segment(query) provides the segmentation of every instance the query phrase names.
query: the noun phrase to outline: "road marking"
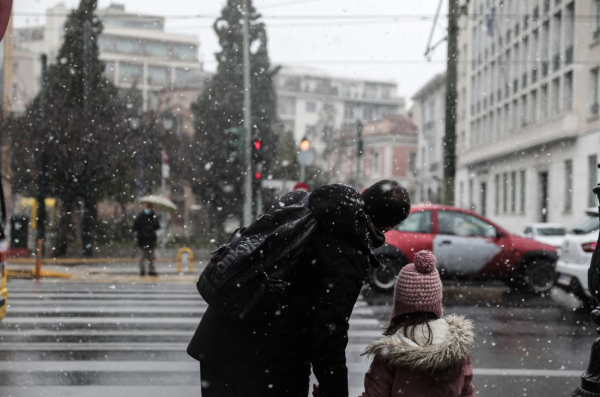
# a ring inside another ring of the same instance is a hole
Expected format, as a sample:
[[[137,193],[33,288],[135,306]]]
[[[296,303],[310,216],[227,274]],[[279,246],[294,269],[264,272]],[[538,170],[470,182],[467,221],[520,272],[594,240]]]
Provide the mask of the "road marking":
[[[104,397],[108,396],[113,397],[129,397],[133,396],[156,397],[172,396],[183,397],[197,397],[201,395],[200,386],[187,386],[179,385],[177,386],[26,386],[10,387],[2,386],[2,392],[11,397],[35,397],[50,396],[73,397]],[[360,393],[354,393],[355,396]]]
[[[143,306],[150,306],[154,307],[165,306],[191,306],[195,307],[200,306],[207,306],[206,302],[199,298],[198,299],[154,301],[150,303],[144,300],[112,300],[108,299],[96,300],[66,300],[54,299],[50,300],[30,299],[9,299],[9,307],[25,307],[41,305],[45,305],[49,307],[75,307],[82,306],[87,307],[113,305],[132,307]]]
[[[31,342],[25,343],[0,343],[0,351],[156,351],[186,351],[188,343],[169,343],[165,342],[149,343],[122,342],[109,343],[79,343],[43,342],[41,343]],[[357,352],[362,353],[366,348],[367,344],[349,344],[345,352],[355,353]]]
[[[198,324],[199,318],[161,317],[142,317],[138,318],[118,317],[18,317],[8,316],[3,321],[4,324],[94,324],[153,324],[160,323],[183,324]],[[375,326],[379,325],[379,321],[371,318],[351,318],[349,321],[350,325]]]
[[[175,294],[166,293],[159,293],[151,291],[142,294],[138,293],[128,294],[130,293],[51,293],[25,293],[13,292],[11,291],[9,299],[13,298],[17,299],[22,298],[35,298],[39,299],[58,298],[65,299],[63,298],[86,299],[111,298],[146,299],[155,299],[159,300],[170,299],[189,299],[190,297],[199,296],[198,294],[188,293],[190,294],[183,294],[179,293]]]
[[[130,372],[198,372],[198,363],[191,358],[186,361],[169,362],[167,366],[163,361],[114,361],[110,362],[102,361],[48,361],[32,362],[28,361],[6,362],[0,362],[0,371],[9,372]],[[476,376],[498,376],[521,377],[580,377],[585,370],[563,370],[541,369],[511,369],[489,368],[478,368],[473,370]],[[366,363],[351,363],[347,365],[350,372],[365,374],[370,365]]]

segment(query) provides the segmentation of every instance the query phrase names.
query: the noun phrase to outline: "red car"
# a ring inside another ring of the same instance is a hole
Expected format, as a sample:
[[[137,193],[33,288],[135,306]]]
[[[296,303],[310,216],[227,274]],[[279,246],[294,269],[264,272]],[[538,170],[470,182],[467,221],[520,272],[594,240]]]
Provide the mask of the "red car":
[[[437,267],[442,278],[467,279],[488,279],[504,281],[513,288],[530,290],[539,294],[551,290],[555,276],[555,265],[558,258],[557,251],[554,247],[533,240],[512,235],[500,226],[474,212],[454,207],[438,205],[421,205],[412,207],[410,216],[396,229],[386,233],[386,244],[375,251],[382,264],[380,268],[372,268],[370,274],[370,284],[374,289],[384,292],[393,290],[396,277],[403,266],[413,261],[414,254],[421,250],[432,250],[437,258]]]

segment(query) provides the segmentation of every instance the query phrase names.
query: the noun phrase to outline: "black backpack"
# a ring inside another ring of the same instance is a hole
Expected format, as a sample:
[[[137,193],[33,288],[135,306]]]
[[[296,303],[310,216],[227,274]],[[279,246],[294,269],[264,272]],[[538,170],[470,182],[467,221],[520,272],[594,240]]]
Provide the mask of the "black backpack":
[[[200,277],[197,287],[201,295],[209,305],[234,318],[255,322],[264,321],[277,312],[281,296],[293,278],[294,271],[318,223],[307,206],[309,194],[305,194],[298,204],[276,207],[267,212],[246,228],[240,228],[234,232],[227,243],[216,250]]]

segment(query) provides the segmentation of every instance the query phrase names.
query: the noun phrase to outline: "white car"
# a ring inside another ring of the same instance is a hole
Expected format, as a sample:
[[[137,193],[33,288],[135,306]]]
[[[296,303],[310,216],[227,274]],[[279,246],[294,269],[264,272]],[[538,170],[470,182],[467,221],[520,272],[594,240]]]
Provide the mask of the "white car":
[[[573,293],[583,301],[588,301],[591,297],[588,287],[588,271],[593,253],[596,247],[599,235],[600,223],[598,208],[590,208],[585,212],[585,216],[579,221],[575,227],[565,238],[561,251],[561,255],[557,263],[556,268],[557,277],[556,281],[556,285],[563,289]]]
[[[524,237],[531,238],[542,243],[552,246],[557,249],[559,255],[567,233],[567,228],[562,225],[553,223],[535,223],[526,226],[523,233]]]

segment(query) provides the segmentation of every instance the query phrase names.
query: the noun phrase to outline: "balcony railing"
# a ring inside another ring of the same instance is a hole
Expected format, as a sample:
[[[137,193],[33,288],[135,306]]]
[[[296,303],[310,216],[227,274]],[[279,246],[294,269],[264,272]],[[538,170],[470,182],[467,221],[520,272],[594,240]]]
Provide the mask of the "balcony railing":
[[[566,57],[565,62],[567,65],[572,63],[573,61],[574,50],[573,45],[569,45],[566,50]]]
[[[549,62],[547,61],[543,61],[542,64],[542,76],[544,77],[548,75],[549,69]]]
[[[560,59],[560,54],[555,54],[553,57],[553,71],[557,71],[560,67],[561,66]]]

